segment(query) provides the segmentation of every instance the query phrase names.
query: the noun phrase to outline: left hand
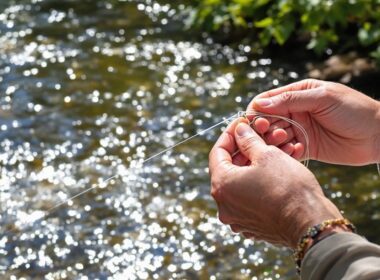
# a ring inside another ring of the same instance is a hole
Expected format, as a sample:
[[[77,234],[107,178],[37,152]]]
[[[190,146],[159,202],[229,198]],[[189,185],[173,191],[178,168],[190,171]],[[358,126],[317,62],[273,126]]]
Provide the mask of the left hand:
[[[306,159],[307,155],[311,159],[334,164],[355,165],[362,165],[380,162],[380,102],[373,99],[366,95],[344,85],[336,83],[311,79],[307,79],[262,93],[255,97],[248,106],[247,110],[256,110],[271,115],[278,115],[289,118],[299,123],[305,130],[309,137],[309,155],[303,154],[307,144],[299,130],[289,123],[275,117],[259,118],[255,121],[255,126],[260,128],[260,132],[268,144],[275,145],[296,159]]]
[[[220,137],[211,151],[209,158],[209,165],[211,177],[211,193],[218,205],[219,219],[224,223],[230,225],[233,231],[242,233],[245,237],[258,239],[295,248],[298,241],[307,228],[328,219],[343,218],[334,204],[325,197],[318,182],[311,172],[300,163],[276,147],[267,145],[250,126],[240,119],[230,124]],[[241,153],[232,159],[232,154],[239,149]]]

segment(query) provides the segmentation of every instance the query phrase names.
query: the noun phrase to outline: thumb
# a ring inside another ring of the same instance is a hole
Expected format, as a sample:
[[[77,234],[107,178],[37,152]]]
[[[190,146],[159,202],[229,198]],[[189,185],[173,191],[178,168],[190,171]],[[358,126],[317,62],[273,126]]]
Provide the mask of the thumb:
[[[262,150],[266,149],[267,146],[263,139],[246,123],[242,122],[237,125],[235,132],[235,139],[238,147],[241,153],[251,161],[254,161],[257,156]]]
[[[324,88],[320,87],[311,89],[296,91],[283,92],[273,96],[263,97],[258,98],[253,100],[253,108],[258,111],[273,114],[278,114],[282,115],[290,113],[305,112],[315,112],[318,108],[321,109],[320,106],[324,99],[323,89]]]

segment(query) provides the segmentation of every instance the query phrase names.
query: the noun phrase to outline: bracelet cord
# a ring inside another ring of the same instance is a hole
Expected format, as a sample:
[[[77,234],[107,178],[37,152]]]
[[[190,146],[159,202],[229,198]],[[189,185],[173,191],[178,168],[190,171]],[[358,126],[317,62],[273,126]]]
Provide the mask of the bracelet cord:
[[[334,226],[339,226],[344,227],[350,231],[356,234],[356,228],[349,220],[342,218],[344,219],[330,219],[326,220],[321,223],[308,228],[306,232],[300,239],[295,250],[293,255],[296,265],[297,273],[300,274],[302,261],[306,253],[305,250],[310,241],[312,241],[312,245],[308,248],[310,249],[311,247],[325,238],[336,233],[329,234],[323,237],[322,239],[318,240],[318,236],[319,236],[324,232]]]

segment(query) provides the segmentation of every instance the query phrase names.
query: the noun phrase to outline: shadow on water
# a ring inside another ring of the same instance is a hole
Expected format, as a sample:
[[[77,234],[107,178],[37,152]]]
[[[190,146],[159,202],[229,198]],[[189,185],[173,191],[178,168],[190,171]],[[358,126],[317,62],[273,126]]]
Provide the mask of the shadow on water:
[[[222,46],[207,38],[201,41],[194,39],[191,33],[183,31],[180,14],[186,6],[154,1],[81,1],[26,0],[22,1],[1,1],[0,8],[0,224],[3,232],[0,236],[0,273],[2,278],[91,279],[199,278],[204,279],[296,279],[295,270],[288,250],[241,238],[219,223],[216,217],[216,207],[209,194],[207,154],[221,130],[217,129],[150,162],[141,169],[130,169],[140,160],[244,108],[251,98],[261,91],[302,78],[302,67],[291,61],[257,53],[250,45]],[[373,168],[348,168],[315,164],[311,168],[317,174],[327,193],[358,226],[360,232],[379,243],[379,181]],[[41,221],[27,223],[57,203],[114,174],[121,175],[104,188],[98,188],[61,207]]]

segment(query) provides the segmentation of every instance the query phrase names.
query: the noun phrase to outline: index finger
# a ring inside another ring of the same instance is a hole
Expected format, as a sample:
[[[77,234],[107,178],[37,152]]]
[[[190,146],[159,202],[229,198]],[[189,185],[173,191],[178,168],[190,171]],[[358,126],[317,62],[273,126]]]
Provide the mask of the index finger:
[[[313,79],[306,79],[277,88],[261,93],[255,96],[252,101],[251,101],[247,107],[247,111],[253,109],[253,101],[254,99],[263,98],[267,98],[275,96],[285,92],[293,91],[297,91],[314,88],[319,86],[321,85],[321,81]]]
[[[209,155],[209,166],[210,174],[212,174],[216,169],[220,169],[220,167],[232,165],[232,156],[234,152],[238,149],[237,145],[235,141],[234,132],[236,127],[238,123],[239,123],[245,120],[242,118],[238,118],[231,123],[221,135],[213,147]]]

